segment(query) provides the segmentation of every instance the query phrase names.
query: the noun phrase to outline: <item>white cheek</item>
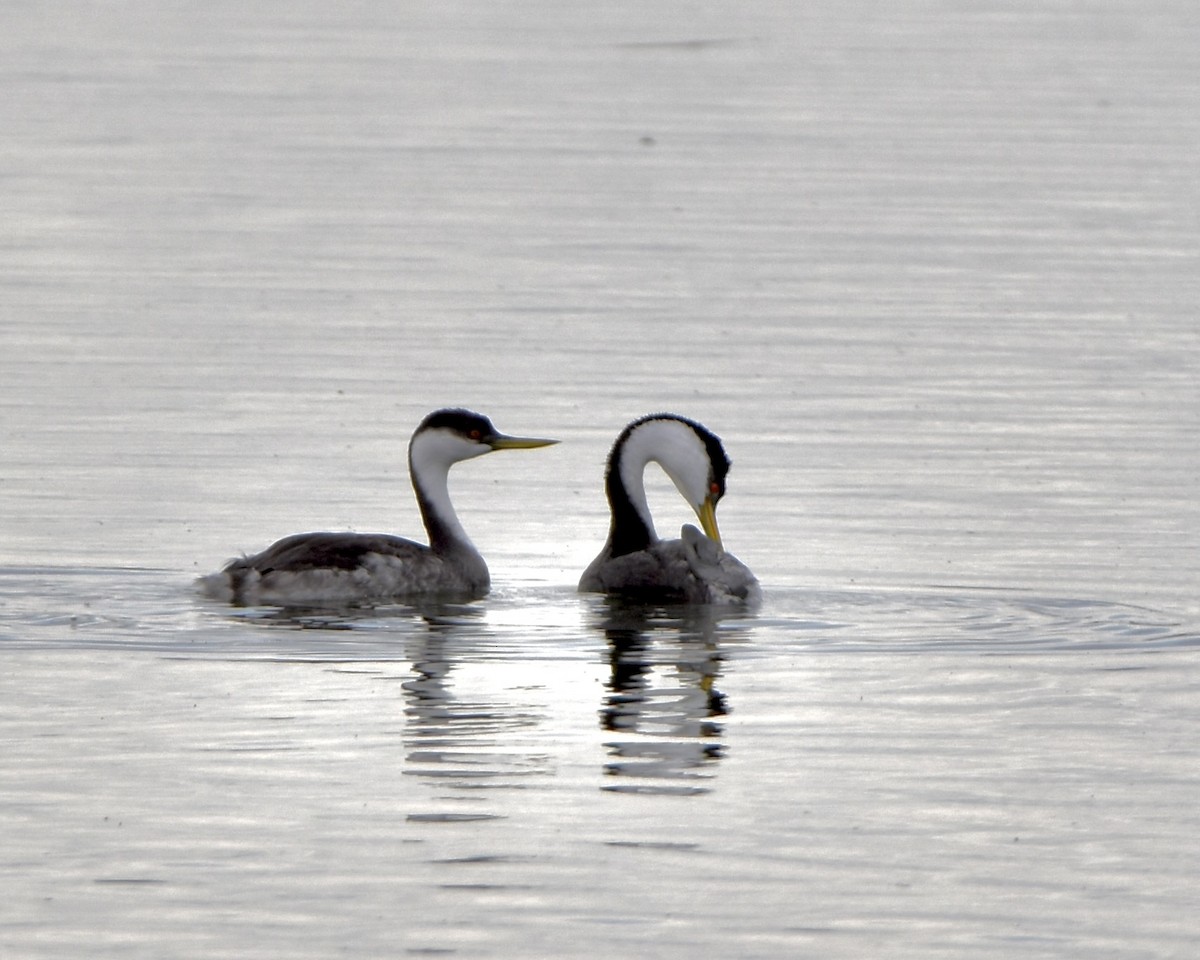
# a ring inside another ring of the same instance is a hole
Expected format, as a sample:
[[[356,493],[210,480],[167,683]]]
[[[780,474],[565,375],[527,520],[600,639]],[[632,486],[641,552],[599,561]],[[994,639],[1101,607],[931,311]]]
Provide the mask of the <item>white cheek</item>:
[[[698,509],[707,499],[708,492],[706,482],[702,483],[695,482],[697,476],[706,477],[707,473],[707,462],[693,469],[705,471],[700,474],[693,472],[689,474],[689,479],[693,482],[683,481],[676,484],[684,497],[692,507]]]
[[[469,441],[457,435],[439,430],[427,432],[417,437],[413,442],[411,454],[414,469],[420,471],[424,468],[448,469],[454,463],[481,455],[491,450],[487,445]]]
[[[680,442],[672,446],[669,458],[665,456],[661,462],[685,500],[694,507],[698,508],[706,498],[710,465],[704,448],[689,430],[687,435],[680,438]]]

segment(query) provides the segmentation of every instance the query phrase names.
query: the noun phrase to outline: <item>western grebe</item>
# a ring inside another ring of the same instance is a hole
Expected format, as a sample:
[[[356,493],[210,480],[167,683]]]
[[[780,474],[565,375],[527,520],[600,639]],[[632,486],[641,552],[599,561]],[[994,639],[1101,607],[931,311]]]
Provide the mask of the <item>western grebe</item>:
[[[608,459],[605,482],[611,513],[610,534],[601,552],[584,572],[579,584],[579,591],[631,596],[638,599],[698,603],[758,603],[762,590],[750,570],[722,547],[714,510],[725,491],[725,479],[731,465],[719,438],[701,424],[674,414],[653,414],[631,422],[617,437]],[[661,466],[696,513],[704,532],[687,523],[683,526],[680,539],[663,541],[657,537],[645,495],[644,470],[652,460]]]
[[[233,560],[220,571],[199,580],[200,589],[210,597],[245,605],[311,606],[373,602],[422,597],[479,598],[487,593],[491,579],[485,561],[463,531],[449,496],[448,475],[452,464],[497,450],[533,448],[554,444],[557,440],[508,436],[498,432],[487,417],[464,409],[440,409],[428,415],[414,431],[409,445],[408,460],[411,479],[430,544],[426,546],[393,535],[340,532],[304,533],[286,537],[258,554]]]

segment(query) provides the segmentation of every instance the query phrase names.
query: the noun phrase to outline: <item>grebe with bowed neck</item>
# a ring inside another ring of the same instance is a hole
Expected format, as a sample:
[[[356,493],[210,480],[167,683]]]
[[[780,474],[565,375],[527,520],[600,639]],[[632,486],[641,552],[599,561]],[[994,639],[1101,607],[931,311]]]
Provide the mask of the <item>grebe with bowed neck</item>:
[[[723,549],[714,511],[723,494],[730,462],[718,437],[698,422],[673,414],[654,414],[632,421],[618,436],[610,452],[604,481],[611,512],[609,536],[602,550],[582,575],[578,590],[653,602],[758,604],[762,589],[752,572],[743,563]],[[699,518],[703,532],[686,523],[678,540],[658,539],[645,495],[644,470],[652,460],[661,466]]]
[[[210,597],[243,605],[311,606],[357,604],[421,598],[476,599],[485,595],[491,583],[487,565],[463,530],[449,496],[448,475],[453,464],[497,450],[534,448],[555,444],[557,440],[509,436],[499,433],[487,417],[464,409],[441,409],[429,414],[416,429],[409,444],[408,461],[413,487],[430,542],[428,546],[392,535],[339,532],[300,533],[280,540],[260,553],[231,561],[221,571],[199,579],[200,589]]]

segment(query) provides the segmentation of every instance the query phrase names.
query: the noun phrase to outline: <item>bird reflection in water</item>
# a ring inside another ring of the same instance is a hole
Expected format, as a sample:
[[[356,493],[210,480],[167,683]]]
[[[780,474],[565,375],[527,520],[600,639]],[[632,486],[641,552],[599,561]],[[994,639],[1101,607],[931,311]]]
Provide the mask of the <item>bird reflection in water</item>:
[[[406,774],[437,784],[444,792],[438,797],[439,807],[450,801],[449,809],[411,815],[410,819],[429,820],[486,819],[493,815],[480,806],[481,790],[518,789],[529,776],[545,774],[549,762],[544,754],[524,748],[522,734],[539,726],[545,717],[531,704],[506,701],[490,681],[502,670],[494,660],[488,666],[485,691],[474,695],[455,693],[450,680],[457,667],[464,686],[470,686],[460,671],[479,662],[477,642],[487,638],[481,624],[462,617],[461,610],[435,617],[426,615],[427,631],[413,638],[409,650],[412,674],[402,684],[405,696]]]
[[[740,619],[747,614],[696,606],[662,607],[639,605],[608,597],[601,608],[596,625],[606,636],[611,674],[600,713],[602,729],[621,736],[604,744],[611,758],[603,769],[616,780],[602,789],[623,792],[687,795],[709,792],[706,782],[715,775],[715,764],[724,754],[722,718],[729,710],[726,696],[716,687],[723,658],[720,641],[739,638],[743,631],[719,627],[721,620]]]

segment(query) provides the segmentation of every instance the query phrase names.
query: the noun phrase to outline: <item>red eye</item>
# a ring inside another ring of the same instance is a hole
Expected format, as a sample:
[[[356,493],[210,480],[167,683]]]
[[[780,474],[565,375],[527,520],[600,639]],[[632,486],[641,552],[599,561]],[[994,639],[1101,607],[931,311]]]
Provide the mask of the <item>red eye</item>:
[[[713,482],[710,485],[710,492],[714,495],[718,494],[720,490],[719,483]]]
[[[469,434],[470,439],[478,441],[482,435],[481,431],[477,429],[472,429]]]

